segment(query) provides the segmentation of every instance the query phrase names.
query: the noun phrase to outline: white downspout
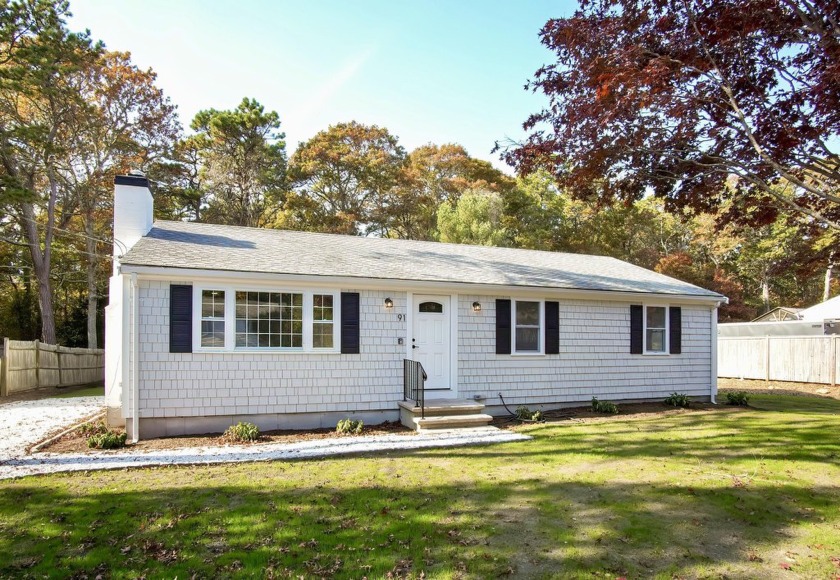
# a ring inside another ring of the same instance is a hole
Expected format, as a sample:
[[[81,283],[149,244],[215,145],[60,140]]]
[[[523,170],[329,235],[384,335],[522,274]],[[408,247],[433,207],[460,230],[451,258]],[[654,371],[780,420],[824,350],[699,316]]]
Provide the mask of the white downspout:
[[[137,443],[139,440],[139,379],[138,375],[139,369],[139,327],[138,323],[139,315],[139,307],[137,279],[137,274],[132,272],[130,285],[131,291],[131,326],[130,330],[132,339],[131,368],[132,418],[132,443]]]
[[[711,380],[710,387],[711,403],[716,404],[716,397],[718,389],[718,330],[717,326],[718,316],[718,305],[711,309],[711,326],[710,330],[711,334]]]

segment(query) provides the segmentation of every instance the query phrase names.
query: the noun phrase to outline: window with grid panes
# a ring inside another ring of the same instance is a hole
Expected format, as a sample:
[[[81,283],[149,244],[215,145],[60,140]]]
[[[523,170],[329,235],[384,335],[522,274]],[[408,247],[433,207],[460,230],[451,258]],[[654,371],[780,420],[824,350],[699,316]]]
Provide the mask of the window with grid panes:
[[[334,298],[332,294],[313,294],[313,348],[333,348],[334,326],[334,308],[333,304]]]
[[[253,348],[303,348],[303,293],[236,291],[236,299],[235,346]]]

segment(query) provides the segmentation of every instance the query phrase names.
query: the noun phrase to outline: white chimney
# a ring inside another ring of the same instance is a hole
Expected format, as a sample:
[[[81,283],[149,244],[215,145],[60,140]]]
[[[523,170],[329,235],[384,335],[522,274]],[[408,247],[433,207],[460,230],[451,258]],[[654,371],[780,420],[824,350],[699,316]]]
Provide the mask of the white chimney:
[[[127,253],[130,248],[143,236],[149,232],[153,223],[153,213],[154,205],[147,178],[142,175],[129,175],[125,176],[117,175],[115,179],[114,206],[114,226],[113,230],[114,238],[113,250],[114,262],[114,275],[118,274],[119,258]]]
[[[115,176],[114,215],[113,274],[109,281],[109,302],[105,309],[105,395],[107,407],[107,421],[110,426],[123,426],[130,407],[124,399],[123,385],[128,379],[129,357],[128,350],[131,318],[127,308],[130,304],[129,286],[119,271],[119,259],[151,229],[153,222],[153,199],[148,186],[148,180],[142,175]]]

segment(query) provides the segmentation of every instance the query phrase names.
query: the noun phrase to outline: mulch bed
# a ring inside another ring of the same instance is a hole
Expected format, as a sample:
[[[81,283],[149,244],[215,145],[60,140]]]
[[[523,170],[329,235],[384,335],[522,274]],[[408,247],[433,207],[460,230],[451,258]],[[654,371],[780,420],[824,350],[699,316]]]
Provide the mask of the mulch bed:
[[[583,422],[634,418],[670,413],[679,413],[705,411],[721,408],[707,403],[692,403],[691,409],[681,409],[665,406],[661,403],[620,404],[620,413],[616,415],[608,415],[592,412],[589,406],[544,411],[546,422],[569,421]],[[240,443],[232,443],[219,434],[206,434],[204,435],[190,435],[143,440],[135,444],[129,444],[121,451],[152,451],[196,447],[211,447],[231,445]],[[288,443],[346,437],[337,433],[331,428],[308,430],[283,430],[263,432],[257,441],[245,445],[262,445],[272,443]],[[63,453],[79,453],[91,451],[87,445],[87,438],[76,430],[40,449],[39,452]],[[391,434],[414,435],[414,431],[406,428],[398,422],[387,422],[377,425],[365,425],[361,435],[380,435]],[[496,417],[491,425],[504,429],[510,429],[524,424],[508,417]]]
[[[230,445],[244,445],[240,443],[233,443],[219,434],[207,434],[203,435],[190,435],[143,440],[115,451],[152,451],[196,447],[214,447]],[[258,441],[244,444],[256,446],[273,443],[289,443],[345,437],[336,433],[334,427],[309,430],[279,430],[262,432]],[[38,452],[65,453],[78,453],[91,451],[87,445],[87,438],[77,430],[42,448]],[[387,422],[377,425],[365,425],[361,436],[393,434],[410,435],[416,433],[397,422]],[[122,428],[115,431],[122,432]]]
[[[569,421],[586,423],[614,419],[622,420],[657,416],[665,414],[677,414],[720,410],[722,406],[709,403],[693,402],[690,408],[677,408],[665,405],[661,402],[645,402],[643,403],[618,403],[619,414],[615,415],[593,412],[590,406],[575,407],[544,411],[543,414],[546,422]],[[526,424],[510,417],[495,417],[492,425],[504,429]]]
[[[544,417],[547,422],[567,421],[580,422],[590,422],[614,419],[622,420],[670,414],[705,412],[724,409],[739,410],[721,405],[693,402],[689,409],[669,407],[660,402],[619,404],[620,413],[616,416],[593,412],[589,406],[585,406],[544,411]],[[744,391],[750,393],[789,394],[804,396],[820,396],[840,399],[840,388],[816,384],[771,382],[730,379],[719,379],[720,391]],[[169,437],[145,440],[123,448],[124,451],[151,451],[195,447],[214,447],[234,444],[217,434]],[[344,437],[331,428],[309,430],[280,430],[261,433],[260,439],[247,445],[260,445],[272,443],[288,443]],[[86,438],[77,430],[39,450],[43,452],[76,453],[89,451]],[[375,435],[394,434],[411,435],[416,433],[397,422],[388,422],[378,425],[365,425],[362,435]],[[525,424],[509,417],[495,417],[491,425],[504,429],[510,429]]]

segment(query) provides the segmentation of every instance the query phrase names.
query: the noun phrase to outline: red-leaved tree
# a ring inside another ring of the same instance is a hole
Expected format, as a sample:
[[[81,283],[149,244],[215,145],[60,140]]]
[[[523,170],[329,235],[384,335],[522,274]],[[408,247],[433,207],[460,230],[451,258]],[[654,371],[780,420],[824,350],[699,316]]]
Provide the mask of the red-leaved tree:
[[[528,119],[524,127],[532,133],[525,142],[507,147],[502,156],[524,174],[542,166],[553,172],[559,184],[579,196],[636,200],[651,191],[667,200],[669,205],[711,210],[728,196],[737,196],[734,208],[748,209],[751,222],[768,223],[781,210],[798,212],[840,231],[840,3],[835,0],[582,0],[578,11],[571,17],[550,20],[541,31],[541,41],[557,55],[557,61],[540,68],[529,87],[548,96],[548,107]]]

